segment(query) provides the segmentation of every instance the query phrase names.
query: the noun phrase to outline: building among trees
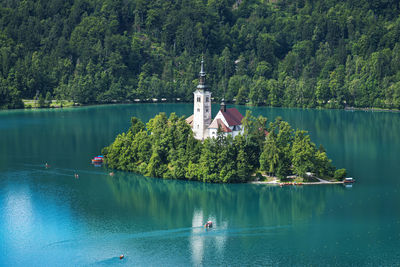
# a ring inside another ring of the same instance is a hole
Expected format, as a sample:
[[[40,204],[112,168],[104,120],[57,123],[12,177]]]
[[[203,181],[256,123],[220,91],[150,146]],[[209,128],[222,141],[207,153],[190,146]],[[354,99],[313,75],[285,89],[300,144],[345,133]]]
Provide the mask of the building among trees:
[[[227,109],[223,99],[222,101],[220,109],[215,118],[211,122],[211,93],[205,82],[206,74],[204,70],[204,62],[202,59],[201,64],[201,69],[199,75],[199,83],[195,92],[194,93],[194,113],[189,117],[186,120],[191,127],[194,133],[194,137],[199,140],[203,140],[209,137],[216,138],[219,130],[226,135],[231,135],[234,137],[243,131],[242,121],[243,115],[235,108],[231,108]]]

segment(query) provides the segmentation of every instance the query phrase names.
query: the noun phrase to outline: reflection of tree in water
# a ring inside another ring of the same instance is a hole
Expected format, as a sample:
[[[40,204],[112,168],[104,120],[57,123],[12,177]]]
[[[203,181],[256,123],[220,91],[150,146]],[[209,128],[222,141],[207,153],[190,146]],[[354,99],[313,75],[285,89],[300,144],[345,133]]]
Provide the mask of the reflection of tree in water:
[[[119,172],[114,177],[107,180],[115,199],[117,205],[124,209],[139,216],[149,217],[161,222],[170,228],[191,226],[194,213],[201,211],[204,218],[215,218],[216,224],[226,222],[232,227],[254,226],[285,225],[291,224],[293,221],[308,220],[313,216],[317,216],[323,212],[325,208],[326,200],[333,195],[343,192],[343,187],[339,186],[276,187],[263,185],[237,184],[206,184],[198,182],[193,182],[147,178],[137,175]]]

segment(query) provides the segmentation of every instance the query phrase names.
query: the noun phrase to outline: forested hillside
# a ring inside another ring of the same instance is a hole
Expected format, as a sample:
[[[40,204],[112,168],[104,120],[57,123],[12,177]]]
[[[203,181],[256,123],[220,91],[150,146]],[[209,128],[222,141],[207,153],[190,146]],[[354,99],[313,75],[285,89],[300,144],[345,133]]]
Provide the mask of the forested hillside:
[[[202,54],[204,56],[208,82],[216,100],[222,98],[239,103],[249,102],[255,105],[340,108],[346,106],[365,107],[400,108],[400,30],[399,1],[393,0],[273,0],[105,0],[2,0],[0,6],[0,107],[5,108],[21,107],[21,100],[42,97],[71,100],[81,103],[101,103],[151,98],[181,98],[188,101],[192,100]]]

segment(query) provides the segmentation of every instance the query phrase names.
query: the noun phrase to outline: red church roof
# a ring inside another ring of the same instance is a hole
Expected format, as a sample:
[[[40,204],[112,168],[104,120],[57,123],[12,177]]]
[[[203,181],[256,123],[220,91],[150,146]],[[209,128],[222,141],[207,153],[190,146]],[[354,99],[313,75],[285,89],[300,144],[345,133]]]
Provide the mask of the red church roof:
[[[221,111],[222,114],[229,125],[230,126],[240,125],[242,124],[241,122],[243,118],[243,115],[235,108],[228,108],[230,109],[226,109],[226,111]]]
[[[193,122],[194,116],[192,113],[192,115],[187,118],[186,117],[186,122],[191,126],[193,126]]]
[[[216,129],[220,129],[224,132],[226,133],[231,132],[232,132],[232,130],[224,124],[222,120],[221,119],[217,119],[215,120],[214,120],[208,128]]]
[[[268,131],[264,129],[265,130],[263,130],[260,126],[259,131],[264,131],[264,133],[265,136],[268,136],[269,134],[269,132]]]

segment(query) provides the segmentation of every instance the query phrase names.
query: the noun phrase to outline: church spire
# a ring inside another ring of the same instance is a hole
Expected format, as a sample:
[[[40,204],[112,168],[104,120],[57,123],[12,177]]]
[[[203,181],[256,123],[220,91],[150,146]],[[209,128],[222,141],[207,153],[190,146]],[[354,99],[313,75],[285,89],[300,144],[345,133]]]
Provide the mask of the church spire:
[[[220,106],[220,110],[224,112],[226,112],[226,106],[224,98],[223,98]]]
[[[201,66],[200,76],[205,76],[204,65],[204,59],[202,55]]]
[[[201,69],[199,73],[199,83],[197,87],[197,89],[202,90],[206,89],[207,87],[205,83],[205,78],[206,74],[204,70],[204,60],[202,56],[201,65]]]

